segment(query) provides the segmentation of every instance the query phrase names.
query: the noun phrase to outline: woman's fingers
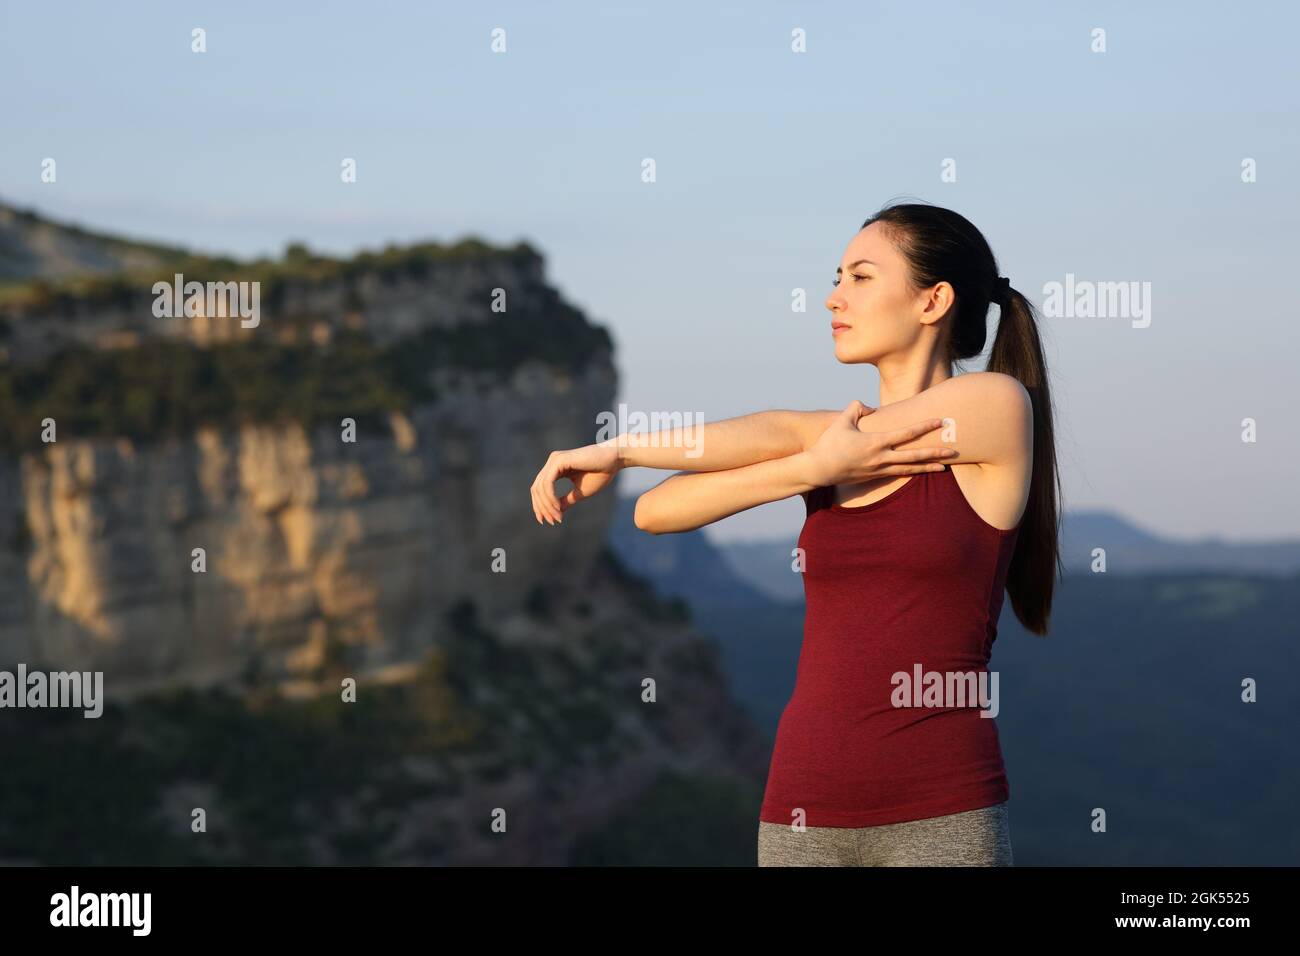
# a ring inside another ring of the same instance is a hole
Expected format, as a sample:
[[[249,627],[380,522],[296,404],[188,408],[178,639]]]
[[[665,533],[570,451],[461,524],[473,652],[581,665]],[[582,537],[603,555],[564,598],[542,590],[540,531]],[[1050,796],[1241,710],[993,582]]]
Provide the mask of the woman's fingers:
[[[559,498],[555,492],[555,484],[569,471],[568,464],[562,453],[557,452],[552,454],[551,463],[548,470],[547,479],[543,484],[543,501],[546,505],[554,523],[558,524],[562,522],[562,508]]]
[[[555,482],[559,480],[559,468],[549,476],[543,487],[543,502],[553,523],[558,525],[561,521],[561,508],[555,492]]]
[[[887,445],[892,446],[917,438],[940,427],[943,423],[943,419],[931,419],[904,427],[889,432],[879,433]]]
[[[534,504],[534,509],[540,520],[549,520],[553,525],[560,522],[559,514],[560,508],[554,492],[554,485],[559,476],[561,468],[557,457],[553,454],[541,471],[532,486],[531,491]]]
[[[947,466],[940,463],[931,463],[933,464],[909,465],[898,465],[890,466],[881,470],[878,474],[883,475],[910,475],[929,472],[935,472],[944,470]]]
[[[943,446],[935,446],[918,449],[888,450],[881,455],[885,461],[893,463],[928,461],[934,459],[946,459],[958,456],[957,450]]]
[[[530,493],[535,517],[539,524],[544,524],[548,523],[540,498],[540,494],[536,483],[530,487]]]
[[[540,474],[530,487],[530,496],[532,501],[534,513],[538,523],[545,524],[545,521],[539,497],[538,484],[542,480]]]

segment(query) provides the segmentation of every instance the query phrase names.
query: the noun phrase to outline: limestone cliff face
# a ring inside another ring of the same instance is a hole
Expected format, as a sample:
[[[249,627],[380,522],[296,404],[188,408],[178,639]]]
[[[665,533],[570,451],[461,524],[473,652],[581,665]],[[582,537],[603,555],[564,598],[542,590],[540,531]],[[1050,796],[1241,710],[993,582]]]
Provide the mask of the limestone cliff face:
[[[502,251],[471,240],[451,247],[412,246],[337,261],[300,251],[280,264],[182,256],[180,251],[119,245],[5,211],[2,274],[36,274],[42,281],[0,286],[0,412],[9,426],[0,471],[0,664],[103,671],[109,696],[162,686],[304,679],[334,664],[361,675],[417,658],[434,644],[439,620],[455,602],[469,598],[489,622],[517,613],[557,569],[580,578],[599,557],[614,492],[587,503],[558,529],[534,521],[527,487],[551,449],[593,441],[597,414],[613,404],[617,382],[607,342],[546,283],[541,256],[523,244]],[[171,281],[174,269],[188,281],[257,281],[262,315],[254,327],[224,313],[159,317],[153,308],[153,280]],[[257,404],[229,414],[207,406],[219,367],[195,365],[183,385],[167,390],[165,367],[219,346],[227,396],[250,384],[259,389]],[[338,415],[266,416],[307,371],[343,380],[317,383]],[[52,283],[51,249],[65,266],[145,263],[147,268]],[[312,365],[344,335],[369,343],[340,365]],[[182,403],[195,427],[142,434]],[[99,407],[161,406],[154,417],[80,413]],[[35,419],[54,421],[57,440],[35,442]],[[269,353],[284,359],[275,367],[243,363]],[[74,388],[60,378],[109,375]],[[556,337],[577,332],[570,356]]]
[[[613,493],[587,501],[558,528],[536,525],[527,486],[551,449],[590,441],[581,428],[611,403],[616,380],[609,362],[598,362],[576,378],[538,363],[524,363],[504,385],[484,385],[472,374],[443,378],[438,403],[391,415],[382,429],[357,428],[355,443],[342,441],[342,430],[283,425],[201,430],[189,440],[146,445],[125,439],[63,439],[3,464],[4,604],[8,612],[0,626],[0,660],[37,662],[54,669],[104,670],[110,694],[161,684],[233,682],[252,669],[266,677],[288,679],[311,674],[334,652],[362,672],[413,659],[435,641],[434,625],[455,601],[468,596],[493,620],[512,614],[557,571],[581,577],[599,557]],[[205,549],[206,571],[195,572],[195,548]],[[505,573],[492,572],[494,549],[504,556]]]
[[[489,622],[515,613],[557,573],[580,580],[600,554],[614,492],[588,502],[557,529],[535,523],[527,487],[551,450],[593,441],[598,412],[613,406],[617,384],[608,342],[546,283],[541,256],[524,244],[499,250],[471,240],[450,247],[413,245],[338,261],[299,250],[281,263],[241,263],[149,247],[153,269],[0,287],[0,412],[22,435],[4,435],[11,452],[0,460],[0,662],[104,671],[109,694],[171,684],[229,683],[251,674],[274,682],[304,678],[333,663],[365,673],[414,658],[433,644],[438,620],[458,600],[471,599]],[[153,309],[153,280],[170,280],[175,269],[188,281],[257,281],[261,289],[261,320],[253,328],[226,314],[158,318]],[[113,263],[122,250],[107,238],[97,253],[94,236],[6,213],[6,271],[19,273],[52,249],[79,250],[59,261]],[[217,366],[192,366],[191,377],[172,390],[156,367],[216,352],[220,343],[226,396],[241,394],[239,377],[260,376],[258,401],[227,416],[202,401],[216,391]],[[305,405],[291,385],[310,370],[325,379],[311,395],[328,396],[332,415],[266,416],[281,394]],[[312,364],[344,335],[370,343],[339,365]],[[163,411],[151,417],[80,414],[88,405],[124,410],[153,403]],[[181,429],[147,432],[181,404],[194,406]],[[37,442],[31,422],[50,416],[58,439]],[[45,237],[24,257],[10,248],[25,236]],[[243,364],[275,350],[281,365]],[[59,378],[93,378],[72,393]],[[344,435],[344,420],[356,416],[354,435]],[[350,395],[370,402],[357,415]]]

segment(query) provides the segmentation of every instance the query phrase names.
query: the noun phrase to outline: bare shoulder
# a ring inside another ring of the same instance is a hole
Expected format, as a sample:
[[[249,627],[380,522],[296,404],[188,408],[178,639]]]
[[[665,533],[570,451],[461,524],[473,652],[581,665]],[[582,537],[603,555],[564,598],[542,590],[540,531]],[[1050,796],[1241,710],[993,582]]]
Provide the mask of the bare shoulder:
[[[1032,414],[1032,404],[1030,396],[1024,385],[1013,376],[999,372],[986,371],[965,373],[946,380],[933,387],[932,391],[946,390],[952,394],[955,401],[976,402],[986,407],[993,405],[1000,411],[1012,414],[1023,412]]]
[[[1013,376],[995,372],[965,373],[940,385],[964,382],[964,393],[954,401],[966,412],[967,420],[975,419],[983,423],[984,434],[980,436],[981,451],[975,464],[952,464],[950,468],[963,495],[977,515],[988,524],[999,529],[1013,528],[1021,518],[1026,505],[1032,476],[1033,412],[1032,400],[1025,386]]]
[[[873,410],[858,420],[858,428],[865,432],[884,432],[897,430],[933,419],[943,420],[946,426],[943,430],[898,443],[894,447],[901,449],[931,447],[940,443],[958,449],[962,462],[1003,465],[1027,461],[1032,439],[1032,403],[1028,392],[1020,381],[1007,374],[995,372],[971,372],[951,377],[911,397]],[[798,434],[802,448],[811,447],[842,410],[785,411]]]

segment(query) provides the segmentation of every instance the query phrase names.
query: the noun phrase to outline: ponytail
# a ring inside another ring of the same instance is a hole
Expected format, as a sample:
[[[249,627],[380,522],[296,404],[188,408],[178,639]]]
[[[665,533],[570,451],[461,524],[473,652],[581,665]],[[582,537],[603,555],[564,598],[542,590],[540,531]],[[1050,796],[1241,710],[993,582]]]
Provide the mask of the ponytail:
[[[1061,494],[1055,447],[1052,408],[1046,367],[1032,304],[1013,288],[1007,288],[1000,310],[1000,319],[986,370],[1003,373],[1018,379],[1031,396],[1033,420],[1033,463],[1030,489],[1005,587],[1018,620],[1032,633],[1046,636],[1056,578],[1062,569],[1059,552],[1059,505]]]

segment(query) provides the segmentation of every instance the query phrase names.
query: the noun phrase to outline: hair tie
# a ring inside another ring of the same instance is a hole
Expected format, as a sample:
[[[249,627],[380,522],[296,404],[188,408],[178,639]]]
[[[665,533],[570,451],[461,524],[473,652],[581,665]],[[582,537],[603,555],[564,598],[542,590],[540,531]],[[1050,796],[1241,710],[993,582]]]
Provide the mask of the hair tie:
[[[999,276],[995,278],[992,292],[989,300],[1001,306],[1005,304],[1009,296],[1010,287],[1010,283],[1008,278],[1004,276]]]

